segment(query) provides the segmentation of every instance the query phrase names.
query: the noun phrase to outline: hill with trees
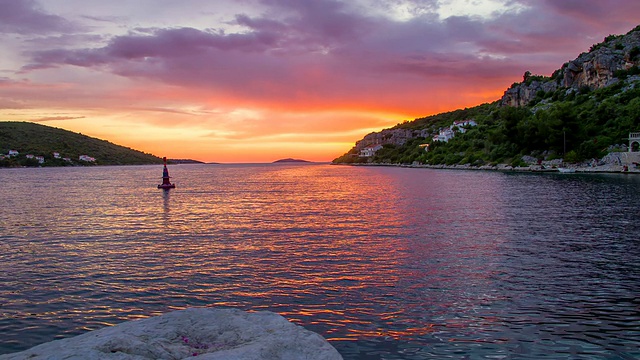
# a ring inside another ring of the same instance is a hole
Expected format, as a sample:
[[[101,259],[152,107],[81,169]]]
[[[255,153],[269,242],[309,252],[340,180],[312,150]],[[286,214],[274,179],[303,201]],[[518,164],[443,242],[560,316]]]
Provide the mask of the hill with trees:
[[[86,165],[121,165],[162,164],[162,159],[156,156],[81,134],[61,129],[28,122],[0,122],[0,167],[31,166],[63,166]],[[10,150],[18,151],[18,155],[8,156]],[[87,155],[87,160],[80,160],[80,155]],[[40,163],[38,156],[43,158],[44,162]]]
[[[601,158],[611,151],[623,151],[630,132],[640,132],[640,25],[625,35],[610,35],[574,60],[565,64],[550,76],[533,75],[528,71],[524,73],[522,82],[513,84],[498,101],[405,122],[392,128],[369,134],[359,141],[349,152],[334,160],[334,163],[372,163],[448,165],[465,164],[479,166],[500,164],[523,165],[523,158],[543,160],[558,159],[573,163]],[[454,134],[448,141],[438,141],[438,134],[448,129]],[[459,128],[454,123],[472,119],[478,126]],[[362,152],[366,148],[375,149],[374,153]]]

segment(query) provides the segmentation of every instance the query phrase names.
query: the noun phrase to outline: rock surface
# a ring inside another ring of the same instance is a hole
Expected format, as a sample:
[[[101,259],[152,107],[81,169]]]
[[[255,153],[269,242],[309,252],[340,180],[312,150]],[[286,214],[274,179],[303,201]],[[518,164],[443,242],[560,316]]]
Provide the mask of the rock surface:
[[[180,359],[188,358],[213,360],[224,359],[243,359],[247,360],[270,359],[295,359],[322,360],[342,359],[341,355],[321,336],[294,324],[277,314],[270,312],[261,312],[249,313],[234,309],[191,308],[141,320],[132,321],[86,333],[75,337],[54,341],[36,346],[26,351],[10,354],[0,355],[0,360],[35,359]]]
[[[502,106],[512,106],[516,107],[525,106],[535,99],[539,91],[546,93],[553,92],[560,88],[564,88],[576,90],[586,87],[592,90],[608,86],[620,80],[616,76],[616,71],[627,70],[635,66],[640,66],[640,26],[625,35],[615,36],[608,36],[602,43],[594,45],[588,53],[582,53],[574,60],[566,63],[554,73],[553,78],[547,78],[541,81],[533,81],[517,84],[506,90],[501,100]]]
[[[533,81],[528,84],[524,83],[506,90],[501,100],[501,105],[506,106],[519,107],[528,105],[530,101],[534,99],[539,91],[546,93],[551,91],[552,92],[558,89],[558,84],[554,81],[548,81],[544,82],[538,81]]]
[[[353,151],[357,153],[366,147],[376,144],[384,145],[385,144],[392,144],[397,146],[401,146],[407,142],[407,141],[416,137],[426,137],[430,136],[428,130],[411,130],[399,128],[397,129],[386,129],[379,132],[373,132],[368,134],[361,140],[357,141]]]

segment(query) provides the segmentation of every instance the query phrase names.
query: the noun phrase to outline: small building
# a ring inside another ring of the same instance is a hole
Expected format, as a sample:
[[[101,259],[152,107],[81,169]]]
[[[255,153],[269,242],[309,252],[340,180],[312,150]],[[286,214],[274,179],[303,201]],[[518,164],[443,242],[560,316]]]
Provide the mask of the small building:
[[[433,139],[434,141],[447,142],[452,138],[454,137],[454,133],[452,129],[448,128],[446,128],[440,130],[439,134],[434,136]]]
[[[374,156],[376,152],[382,148],[382,145],[376,144],[375,145],[371,145],[366,147],[360,151],[360,156],[365,157],[370,157]]]
[[[19,152],[15,150],[9,150],[8,155],[9,156],[18,156],[19,154]]]
[[[53,154],[54,158],[59,159],[60,159],[61,156],[60,155],[58,152],[53,152]]]
[[[629,136],[629,152],[639,152],[640,150],[640,132],[635,132],[637,133],[630,133]]]
[[[35,156],[31,154],[27,154],[25,157],[28,159],[34,159],[35,157]]]
[[[470,119],[466,119],[468,120],[456,121],[451,125],[450,129],[452,130],[457,127],[459,132],[461,133],[465,133],[467,127],[477,126],[477,124],[474,120]]]
[[[466,128],[478,125],[473,119],[466,119],[468,120],[456,121],[451,125],[447,128],[441,128],[438,134],[433,137],[433,141],[447,142],[455,136],[455,131],[462,133],[466,133]]]
[[[80,155],[79,158],[80,161],[91,162],[95,162],[96,159],[87,155]]]
[[[455,126],[461,127],[468,126],[477,126],[477,123],[472,119],[466,119],[468,120],[456,121],[452,124]]]
[[[42,164],[46,161],[45,160],[44,156],[35,156],[35,159],[40,163],[38,164]]]

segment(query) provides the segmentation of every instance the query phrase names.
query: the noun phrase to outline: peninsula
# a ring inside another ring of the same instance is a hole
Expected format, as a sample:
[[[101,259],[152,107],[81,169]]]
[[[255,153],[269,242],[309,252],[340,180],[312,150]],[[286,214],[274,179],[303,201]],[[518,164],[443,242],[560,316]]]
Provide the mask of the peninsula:
[[[333,164],[378,164],[410,166],[492,169],[521,169],[546,170],[569,166],[588,171],[616,171],[639,172],[640,157],[640,110],[640,25],[625,34],[607,36],[603,42],[595,44],[587,52],[564,64],[550,76],[535,75],[526,70],[521,81],[511,85],[500,99],[494,102],[408,121],[378,132],[370,133],[356,143],[350,151],[334,160]]]
[[[39,124],[26,122],[0,122],[0,167],[41,166],[76,166],[99,165],[127,165],[162,164],[162,158],[136,150],[78,133]]]

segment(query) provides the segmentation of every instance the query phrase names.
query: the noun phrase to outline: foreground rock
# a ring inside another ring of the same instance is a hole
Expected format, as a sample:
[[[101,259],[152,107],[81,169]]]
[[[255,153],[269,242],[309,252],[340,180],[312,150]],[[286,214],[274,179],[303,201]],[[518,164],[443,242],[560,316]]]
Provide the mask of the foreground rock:
[[[222,359],[296,359],[321,360],[342,359],[341,355],[321,336],[294,324],[279,315],[269,312],[249,313],[234,309],[191,308],[137,321],[132,321],[90,332],[75,337],[45,343],[22,352],[0,356],[1,360],[16,359],[179,359],[191,358],[215,360]]]

